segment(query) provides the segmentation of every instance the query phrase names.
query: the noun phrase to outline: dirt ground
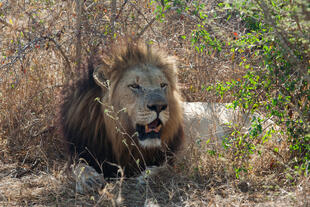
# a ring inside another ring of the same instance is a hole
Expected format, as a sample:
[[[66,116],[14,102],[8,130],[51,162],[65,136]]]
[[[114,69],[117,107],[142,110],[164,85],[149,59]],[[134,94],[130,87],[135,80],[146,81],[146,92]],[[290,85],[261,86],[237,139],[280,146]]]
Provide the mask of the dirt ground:
[[[62,170],[51,170],[48,172],[43,170],[29,169],[21,169],[16,164],[5,164],[1,161],[0,166],[0,205],[3,206],[126,206],[130,207],[139,206],[305,206],[309,206],[310,202],[309,195],[310,190],[309,179],[304,180],[294,187],[280,187],[276,185],[260,183],[221,178],[216,175],[202,176],[198,174],[191,177],[176,169],[172,169],[164,168],[155,176],[149,178],[144,182],[139,182],[136,178],[126,179],[117,179],[113,181],[109,181],[104,188],[96,192],[85,195],[76,194],[74,181],[66,176]],[[273,179],[267,175],[263,180]],[[65,163],[57,163],[61,166]]]

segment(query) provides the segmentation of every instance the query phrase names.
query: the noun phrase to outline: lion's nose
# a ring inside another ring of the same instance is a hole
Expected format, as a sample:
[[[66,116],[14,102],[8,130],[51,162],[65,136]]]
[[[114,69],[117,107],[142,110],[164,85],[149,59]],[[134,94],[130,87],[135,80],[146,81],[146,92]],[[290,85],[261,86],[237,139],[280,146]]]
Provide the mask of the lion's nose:
[[[147,105],[147,106],[150,110],[157,111],[155,112],[159,113],[167,108],[167,104],[154,104],[152,105]]]

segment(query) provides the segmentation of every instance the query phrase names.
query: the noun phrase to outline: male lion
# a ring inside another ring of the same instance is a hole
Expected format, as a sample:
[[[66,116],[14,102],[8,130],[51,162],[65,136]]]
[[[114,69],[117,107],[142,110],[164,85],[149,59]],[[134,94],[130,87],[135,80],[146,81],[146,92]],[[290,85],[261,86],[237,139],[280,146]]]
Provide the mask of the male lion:
[[[113,177],[117,175],[118,169],[117,165],[122,167],[126,176],[132,176],[142,171],[148,166],[157,166],[163,164],[166,160],[171,161],[174,153],[178,151],[182,145],[184,137],[183,132],[183,121],[182,108],[178,90],[176,68],[174,59],[159,51],[140,44],[126,43],[125,46],[119,48],[115,54],[110,68],[97,67],[95,70],[92,63],[89,67],[90,76],[79,81],[76,87],[67,94],[62,107],[62,121],[64,136],[69,145],[69,150],[71,157],[76,155],[106,177]]]

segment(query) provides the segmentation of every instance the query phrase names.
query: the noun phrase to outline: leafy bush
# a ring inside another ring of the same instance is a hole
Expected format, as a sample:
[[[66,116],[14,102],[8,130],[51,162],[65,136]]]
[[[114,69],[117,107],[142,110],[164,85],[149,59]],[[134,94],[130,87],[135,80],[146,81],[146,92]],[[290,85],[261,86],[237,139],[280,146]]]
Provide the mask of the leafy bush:
[[[224,84],[224,85],[234,92],[235,100],[232,105],[247,109],[253,112],[259,110],[265,112],[266,118],[272,118],[278,125],[283,126],[282,131],[286,134],[295,168],[301,169],[306,173],[309,169],[310,154],[309,129],[310,94],[309,87],[309,38],[305,34],[309,31],[310,25],[307,21],[307,17],[310,13],[307,9],[309,3],[305,1],[292,2],[286,1],[259,1],[253,2],[239,1],[236,3],[228,6],[232,9],[237,10],[245,24],[247,30],[245,34],[240,35],[240,38],[232,42],[232,47],[235,51],[237,49],[249,56],[246,51],[250,48],[250,59],[257,57],[257,61],[249,61],[245,58],[239,63],[249,70],[242,80]],[[252,127],[248,135],[249,137],[257,137],[261,134],[262,142],[266,135],[262,135],[260,120],[252,119]]]
[[[248,168],[247,157],[255,152],[262,153],[257,149],[257,145],[263,145],[275,131],[275,129],[263,130],[262,123],[268,119],[274,120],[281,128],[280,132],[284,135],[290,149],[292,165],[301,172],[307,174],[310,168],[310,133],[309,128],[310,94],[309,85],[310,79],[309,56],[310,52],[309,43],[310,20],[309,2],[305,0],[291,1],[281,1],[277,0],[265,1],[218,1],[212,5],[198,1],[164,0],[155,11],[158,17],[164,17],[163,12],[172,9],[183,15],[195,18],[196,28],[192,31],[190,40],[198,52],[207,55],[212,55],[216,52],[219,57],[231,59],[232,64],[237,64],[245,70],[245,74],[242,78],[221,83],[208,87],[208,89],[215,89],[219,95],[223,96],[228,93],[233,94],[234,100],[230,106],[235,109],[237,108],[245,110],[252,114],[258,111],[264,113],[264,118],[252,117],[252,125],[248,133],[243,134],[235,130],[230,138],[230,142],[225,143],[226,147],[230,147],[235,151],[234,156],[242,161],[234,167],[237,175]],[[182,36],[183,40],[188,37]]]

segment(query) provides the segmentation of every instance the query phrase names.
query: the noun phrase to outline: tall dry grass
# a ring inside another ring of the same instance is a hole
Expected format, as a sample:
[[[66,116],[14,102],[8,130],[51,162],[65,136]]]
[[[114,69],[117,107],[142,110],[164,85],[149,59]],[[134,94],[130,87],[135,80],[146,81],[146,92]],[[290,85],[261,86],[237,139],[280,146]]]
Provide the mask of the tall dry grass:
[[[242,160],[234,160],[233,152],[220,149],[214,154],[209,152],[214,149],[205,143],[191,142],[186,148],[176,165],[170,170],[164,170],[145,184],[140,184],[134,179],[110,181],[100,192],[88,195],[76,195],[72,181],[64,172],[65,159],[63,145],[59,131],[58,113],[61,100],[61,90],[83,75],[81,68],[95,47],[103,55],[109,57],[110,45],[115,39],[109,26],[112,18],[110,1],[96,1],[86,0],[81,3],[82,10],[78,9],[77,1],[1,1],[0,6],[0,136],[0,204],[6,206],[119,206],[150,206],[157,203],[163,206],[242,206],[250,206],[259,203],[263,205],[309,205],[309,178],[297,182],[294,172],[287,170],[287,153],[285,143],[271,143],[264,150],[268,152],[265,157],[251,157],[252,170],[247,174],[243,174],[240,179],[236,179],[232,163]],[[243,74],[242,69],[232,64],[231,59],[217,54],[203,55],[197,53],[189,41],[182,39],[180,35],[189,34],[197,22],[193,17],[185,16],[175,11],[167,13],[164,22],[155,21],[153,12],[154,8],[146,1],[117,1],[116,13],[113,17],[115,24],[113,29],[117,37],[130,36],[166,48],[171,55],[177,56],[179,63],[179,78],[183,96],[186,101],[228,102],[233,98],[229,96],[222,98],[212,92],[207,92],[204,88],[219,81],[224,81],[239,77]],[[211,1],[207,3],[211,10],[216,1]],[[280,148],[277,155],[272,151],[274,147]],[[236,22],[235,27],[242,26],[240,22]],[[291,187],[294,182],[297,188]],[[223,32],[229,34],[229,29]]]

